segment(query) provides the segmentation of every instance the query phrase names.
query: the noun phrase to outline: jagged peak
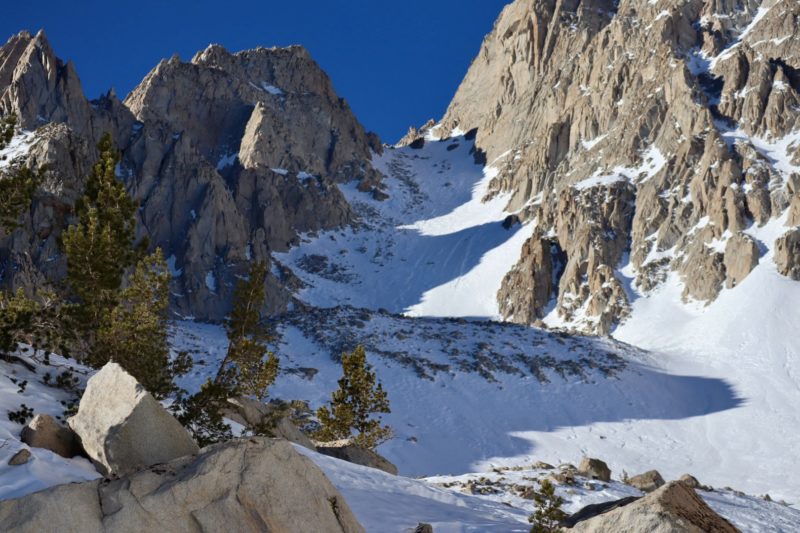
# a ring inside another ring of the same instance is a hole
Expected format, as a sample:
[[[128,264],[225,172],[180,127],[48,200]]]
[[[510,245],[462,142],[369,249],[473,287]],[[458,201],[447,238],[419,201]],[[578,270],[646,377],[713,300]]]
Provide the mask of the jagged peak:
[[[210,43],[205,49],[196,53],[192,58],[190,62],[197,65],[202,64],[214,63],[218,57],[229,57],[231,54],[226,48],[219,44],[215,43]]]

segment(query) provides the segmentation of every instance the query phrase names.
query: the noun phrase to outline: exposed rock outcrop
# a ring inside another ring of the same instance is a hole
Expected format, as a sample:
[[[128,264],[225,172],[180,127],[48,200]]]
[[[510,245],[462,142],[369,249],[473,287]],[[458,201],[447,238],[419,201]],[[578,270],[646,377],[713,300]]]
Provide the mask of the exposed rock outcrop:
[[[573,527],[572,531],[586,533],[602,532],[633,533],[734,533],[739,531],[726,520],[717,514],[690,488],[679,482],[672,482],[644,497],[621,507],[614,508],[608,512],[578,523]]]
[[[755,267],[759,261],[760,251],[758,245],[754,239],[746,234],[739,233],[729,239],[726,246],[724,256],[724,263],[726,275],[726,287],[731,288],[737,286]]]
[[[595,458],[583,457],[578,467],[577,472],[582,475],[589,478],[607,482],[611,480],[611,470],[604,461]]]
[[[389,461],[374,451],[352,443],[350,440],[344,440],[329,442],[316,442],[316,448],[319,453],[340,459],[348,462],[381,470],[390,474],[397,475],[398,471],[397,467]]]
[[[535,233],[523,246],[520,259],[516,266],[506,274],[498,294],[499,310],[507,320],[529,324],[543,317],[547,306],[554,297],[554,285],[557,281],[559,268],[563,271],[563,261],[559,264],[560,255],[558,245],[551,240],[545,238]]]
[[[271,404],[267,405],[255,399],[244,397],[238,397],[227,400],[230,408],[226,414],[227,417],[246,427],[255,428],[263,428],[271,433],[275,437],[283,438],[311,450],[317,450],[310,438],[305,435],[291,420],[288,412],[281,412],[280,407]]]
[[[77,414],[68,420],[70,427],[80,436],[83,447],[100,472],[107,476],[119,476],[131,473],[155,464],[168,462],[177,458],[198,453],[199,449],[182,425],[170,414],[130,375],[117,364],[110,362],[88,380],[86,389],[81,399]]]
[[[780,273],[794,280],[800,281],[800,228],[794,228],[777,239],[775,243],[775,262]]]
[[[205,448],[198,456],[185,458],[151,468],[117,480],[100,480],[59,486],[18,499],[0,502],[0,530],[11,532],[50,531],[56,523],[61,531],[102,532],[181,531],[212,532],[220,531],[279,532],[315,531],[357,533],[364,531],[351,512],[347,503],[316,465],[301,455],[286,441],[263,438],[248,438]]]
[[[644,492],[651,492],[666,484],[663,478],[657,470],[651,470],[644,473],[631,477],[625,481],[628,485],[632,486]]]
[[[526,221],[536,221],[535,237],[525,245],[519,264],[506,276],[497,298],[504,318],[529,324],[541,318],[548,265],[537,239],[555,237],[568,262],[556,286],[555,311],[560,322],[585,331],[606,333],[629,312],[626,292],[616,275],[627,258],[636,289],[646,293],[664,281],[671,270],[681,273],[685,298],[711,302],[725,285],[733,288],[752,270],[760,252],[739,233],[751,224],[762,225],[786,212],[793,194],[791,170],[775,162],[797,157],[789,136],[800,126],[798,62],[800,6],[792,0],[683,1],[667,5],[616,0],[518,0],[505,7],[440,123],[427,133],[446,137],[455,127],[462,131],[477,128],[477,145],[499,171],[488,194],[511,193],[509,208]],[[730,255],[715,248],[732,233]],[[764,148],[761,137],[788,148]]]
[[[0,114],[18,113],[23,130],[36,130],[31,137],[34,147],[19,159],[30,165],[49,163],[55,181],[38,194],[30,218],[11,236],[0,235],[0,257],[3,286],[32,288],[64,276],[64,264],[56,240],[70,220],[72,206],[82,191],[84,178],[97,155],[94,147],[102,132],[111,132],[123,156],[118,173],[140,204],[140,232],[164,250],[173,268],[173,309],[180,315],[216,321],[226,316],[237,276],[245,274],[250,260],[271,261],[271,251],[284,251],[303,233],[338,227],[353,222],[351,209],[335,184],[357,180],[360,189],[380,196],[381,176],[371,165],[372,153],[383,150],[378,137],[363,130],[344,100],[337,96],[329,79],[302,47],[258,49],[231,54],[218,45],[210,46],[187,63],[175,57],[161,62],[122,103],[112,92],[93,102],[87,102],[72,64],[59,61],[42,31],[34,37],[24,32],[12,37],[0,51]],[[268,280],[268,309],[283,310],[292,297],[278,268],[271,268]]]

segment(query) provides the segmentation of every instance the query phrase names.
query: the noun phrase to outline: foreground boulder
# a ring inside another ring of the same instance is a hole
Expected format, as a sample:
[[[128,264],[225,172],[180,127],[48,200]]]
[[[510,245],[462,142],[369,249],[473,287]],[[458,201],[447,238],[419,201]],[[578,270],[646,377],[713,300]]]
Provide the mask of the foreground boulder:
[[[614,532],[619,533],[732,533],[739,531],[727,521],[712,510],[691,488],[680,482],[671,482],[648,495],[624,506],[614,508],[608,512],[576,524],[572,531],[588,533]]]
[[[578,468],[578,473],[586,477],[606,482],[610,481],[611,474],[611,470],[604,461],[594,458],[584,457],[581,462]]]
[[[100,480],[59,486],[18,499],[0,502],[0,531],[10,532],[61,531],[138,533],[160,531],[183,532],[331,532],[358,533],[364,531],[353,515],[345,500],[313,462],[300,454],[287,441],[258,437],[236,440],[206,448],[197,457],[187,457],[116,480]]]
[[[393,475],[398,475],[398,468],[392,463],[374,451],[354,444],[348,439],[343,440],[328,442],[316,442],[316,448],[319,453],[360,465],[381,470]]]
[[[89,380],[76,415],[68,420],[69,425],[79,436],[86,452],[101,473],[107,476],[121,476],[158,463],[165,463],[180,457],[197,453],[199,448],[179,422],[171,415],[129,374],[116,363],[110,362]]]
[[[21,433],[21,441],[32,447],[48,449],[65,458],[70,458],[82,453],[82,448],[79,437],[71,430],[61,425],[52,416],[45,414],[37,414],[23,429]]]

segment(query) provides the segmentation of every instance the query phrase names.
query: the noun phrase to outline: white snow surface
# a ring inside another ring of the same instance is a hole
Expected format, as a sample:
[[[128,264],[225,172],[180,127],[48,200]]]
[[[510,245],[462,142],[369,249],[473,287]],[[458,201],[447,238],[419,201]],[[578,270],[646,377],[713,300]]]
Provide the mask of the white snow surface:
[[[77,365],[72,361],[51,355],[52,367],[39,368],[37,373],[32,372],[21,365],[0,361],[0,499],[14,498],[60,484],[93,479],[100,477],[89,460],[81,458],[66,459],[48,450],[39,448],[30,448],[20,441],[20,433],[23,426],[8,419],[7,412],[19,410],[22,403],[28,406],[36,413],[44,413],[57,417],[62,415],[63,407],[59,402],[68,398],[68,394],[61,390],[45,386],[40,380],[44,373],[48,372],[54,377],[71,366],[76,369],[78,377],[82,378],[87,370]],[[27,448],[33,456],[28,463],[18,466],[8,466],[8,460],[22,448]],[[36,362],[27,355],[20,353],[21,358],[37,366]],[[20,385],[23,381],[28,382],[21,393]]]
[[[532,480],[546,477],[552,471],[535,469],[528,466],[518,470],[503,470],[457,476],[438,476],[420,480],[396,476],[329,457],[296,446],[297,450],[315,462],[342,493],[355,515],[368,532],[410,532],[421,522],[430,523],[436,533],[488,532],[528,532],[530,528],[527,518],[535,509],[533,502],[505,489],[509,485],[538,487],[538,483]],[[774,503],[724,490],[707,491],[701,490],[697,493],[716,511],[744,532],[792,532],[800,519],[800,511]],[[565,499],[564,510],[572,514],[586,505],[633,496],[642,496],[641,492],[618,481],[605,483],[579,478],[579,484],[570,487],[558,486],[557,493]],[[464,487],[469,480],[489,488],[488,494],[472,495]],[[493,484],[484,485],[486,479]]]
[[[34,133],[24,130],[20,130],[13,136],[11,140],[0,152],[0,170],[4,169],[17,159],[26,154],[35,140]]]

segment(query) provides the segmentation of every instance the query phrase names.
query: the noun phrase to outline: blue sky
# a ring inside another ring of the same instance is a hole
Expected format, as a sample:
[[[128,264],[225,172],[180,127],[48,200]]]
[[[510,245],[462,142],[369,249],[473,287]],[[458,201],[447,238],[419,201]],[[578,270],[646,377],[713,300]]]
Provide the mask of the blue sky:
[[[378,0],[285,0],[241,1],[176,0],[170,1],[18,0],[6,2],[0,22],[1,41],[24,28],[33,31],[44,28],[58,56],[74,61],[88,97],[95,98],[113,85],[121,97],[128,93],[160,59],[177,53],[185,60],[213,41],[233,51],[260,46],[303,44],[332,78],[338,93],[347,99],[362,123],[389,143],[398,139],[408,127],[442,115],[482,41],[507,0],[403,0],[395,3]]]

